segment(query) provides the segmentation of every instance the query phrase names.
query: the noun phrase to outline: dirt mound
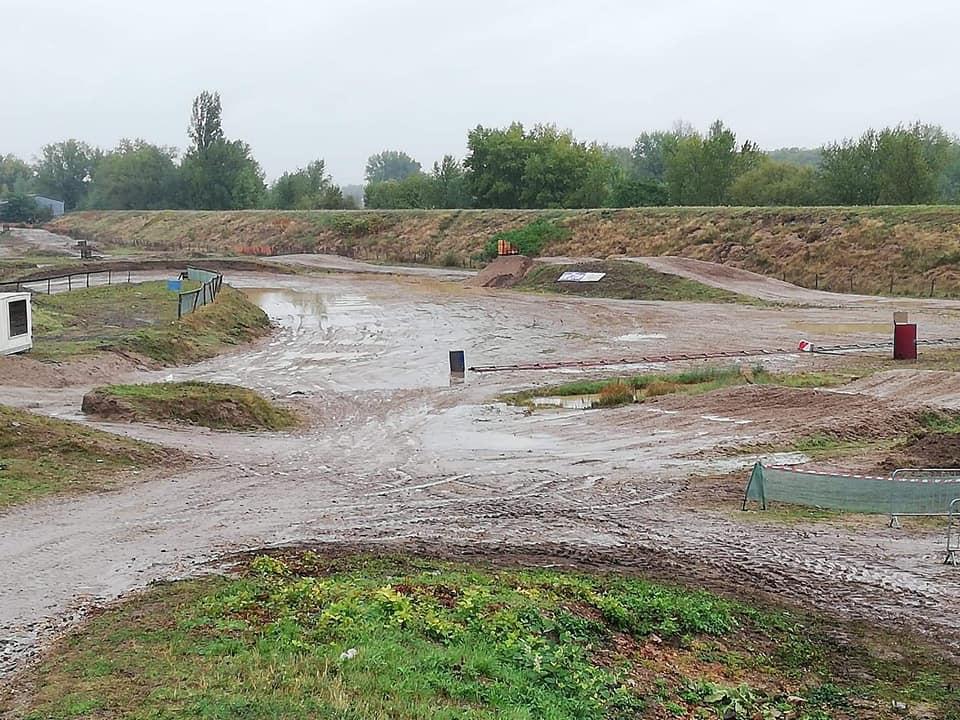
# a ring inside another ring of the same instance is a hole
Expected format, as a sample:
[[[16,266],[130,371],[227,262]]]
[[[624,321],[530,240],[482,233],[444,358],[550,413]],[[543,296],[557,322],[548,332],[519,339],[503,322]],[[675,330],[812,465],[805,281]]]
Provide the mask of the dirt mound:
[[[904,446],[890,453],[877,467],[879,472],[887,473],[899,468],[960,468],[960,435],[949,433],[928,433],[913,438]]]
[[[920,411],[905,412],[902,407],[872,397],[824,390],[757,385],[750,385],[725,389],[700,396],[667,396],[651,401],[661,408],[748,421],[770,441],[776,438],[794,439],[820,435],[838,440],[878,439],[901,436],[920,431],[922,427],[918,416]]]
[[[521,255],[499,257],[489,264],[473,278],[468,280],[466,284],[481,287],[511,287],[521,281],[533,265],[533,260]]]
[[[275,405],[254,391],[234,385],[195,382],[117,385],[98,388],[84,395],[81,408],[84,413],[110,420],[180,422],[195,424],[215,429],[236,430],[276,430],[294,428],[299,422],[298,416],[286,408]]]
[[[846,386],[843,390],[883,398],[894,398],[900,403],[921,404],[944,408],[960,409],[960,373],[945,371],[936,371],[908,369],[876,373],[856,381]]]

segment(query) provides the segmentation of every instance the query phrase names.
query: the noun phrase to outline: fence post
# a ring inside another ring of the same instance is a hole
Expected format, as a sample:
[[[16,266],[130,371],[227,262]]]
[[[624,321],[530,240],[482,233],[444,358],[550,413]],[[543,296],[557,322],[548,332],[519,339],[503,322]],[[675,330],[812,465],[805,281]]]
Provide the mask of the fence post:
[[[819,289],[819,273],[816,273],[815,276],[815,289]]]
[[[931,277],[930,292],[930,297],[933,297],[934,295],[935,279]]]
[[[72,275],[68,275],[68,291],[71,290],[72,290]]]
[[[129,270],[128,269],[127,276],[127,284],[129,284],[131,280],[131,274]]]
[[[51,280],[49,277],[47,280],[47,292],[49,296],[51,293]]]
[[[108,270],[108,285],[112,285],[112,270]]]
[[[90,285],[89,281],[90,277],[90,273],[88,271],[86,274],[86,286],[88,289]]]

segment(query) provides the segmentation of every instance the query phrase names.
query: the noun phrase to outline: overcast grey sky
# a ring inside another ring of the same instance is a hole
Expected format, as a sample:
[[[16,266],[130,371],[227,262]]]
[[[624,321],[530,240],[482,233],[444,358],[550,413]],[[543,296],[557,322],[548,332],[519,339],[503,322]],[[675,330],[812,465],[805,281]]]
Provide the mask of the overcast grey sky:
[[[627,145],[643,129],[667,128],[680,118],[702,128],[717,117],[763,147],[813,146],[876,126],[920,119],[960,132],[960,94],[956,79],[960,3],[943,0],[793,0],[594,0],[585,3],[568,0],[315,0],[0,0],[0,46],[7,61],[0,110],[0,151],[32,158],[44,143],[75,137],[107,148],[126,136],[184,148],[191,100],[202,88],[221,92],[226,135],[247,140],[270,178],[322,156],[338,183],[360,182],[367,156],[385,148],[406,150],[427,167],[446,152],[464,155],[466,130],[477,125],[553,122],[585,139]]]

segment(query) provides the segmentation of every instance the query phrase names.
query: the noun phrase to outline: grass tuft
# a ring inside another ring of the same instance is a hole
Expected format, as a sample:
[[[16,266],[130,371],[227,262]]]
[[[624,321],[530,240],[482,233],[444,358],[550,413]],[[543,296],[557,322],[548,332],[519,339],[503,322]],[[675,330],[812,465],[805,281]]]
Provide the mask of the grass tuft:
[[[93,492],[113,487],[124,472],[141,469],[161,463],[178,463],[184,457],[178,452],[96,430],[74,423],[48,418],[24,411],[0,405],[0,510],[22,503],[61,493]]]

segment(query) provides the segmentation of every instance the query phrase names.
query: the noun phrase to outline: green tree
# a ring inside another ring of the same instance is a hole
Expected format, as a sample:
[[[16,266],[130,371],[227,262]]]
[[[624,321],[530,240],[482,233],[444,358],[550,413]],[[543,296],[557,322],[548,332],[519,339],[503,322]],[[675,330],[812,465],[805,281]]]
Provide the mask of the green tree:
[[[767,157],[777,162],[786,163],[794,165],[809,167],[815,169],[819,167],[821,160],[821,148],[813,148],[785,147],[765,152]]]
[[[816,172],[812,166],[775,161],[764,157],[754,167],[739,175],[731,185],[729,193],[730,204],[746,206],[803,206],[819,204],[819,193]]]
[[[340,188],[334,184],[330,175],[326,173],[324,160],[320,159],[312,162],[305,168],[283,174],[271,187],[266,197],[266,205],[271,208],[304,210],[315,209],[337,209],[354,206],[352,202],[346,202]]]
[[[666,155],[676,142],[678,138],[677,132],[655,131],[642,133],[636,140],[631,153],[632,166],[631,173],[633,179],[651,180],[662,183],[666,178]]]
[[[252,155],[251,147],[243,141],[225,139],[221,125],[221,110],[219,94],[205,91],[194,100],[189,133],[194,143],[183,159],[180,169],[183,207],[195,209],[223,210],[252,208],[260,205],[265,192],[264,173]]]
[[[468,185],[477,207],[532,208],[599,207],[606,204],[617,170],[616,160],[601,146],[577,141],[569,131],[559,131],[554,125],[538,125],[528,132],[518,122],[504,129],[489,129],[479,126],[468,134],[469,153],[464,163],[468,171]]]
[[[451,155],[445,155],[439,163],[435,162],[433,166],[432,177],[434,188],[434,208],[471,208],[471,202],[465,169],[461,163]]]
[[[258,206],[265,191],[264,175],[259,165],[253,157],[249,145],[240,140],[229,141],[221,139],[214,142],[203,150],[191,149],[181,162],[181,179],[184,195],[183,206],[195,209],[224,210],[253,208]]]
[[[631,179],[625,175],[615,181],[612,187],[610,202],[611,207],[637,207],[666,205],[669,200],[667,184],[651,179]]]
[[[71,139],[65,141],[44,146],[35,168],[36,177],[35,184],[38,193],[64,202],[66,210],[71,210],[81,206],[89,191],[91,181],[102,155],[102,151],[78,140]]]
[[[219,92],[211,92],[204,90],[193,101],[190,125],[188,129],[188,134],[193,143],[193,147],[202,151],[224,138],[221,121],[222,117],[222,110]]]
[[[85,205],[92,208],[114,210],[151,209],[177,208],[181,193],[179,171],[175,161],[177,150],[171,147],[163,147],[151,144],[142,139],[130,140],[124,139],[100,161],[94,173],[88,198]]]
[[[34,171],[26,162],[12,154],[0,155],[0,197],[15,192],[27,192],[32,189],[34,178]]]
[[[759,163],[761,154],[756,146],[748,140],[738,147],[735,134],[718,120],[711,125],[705,136],[695,132],[678,137],[665,148],[665,174],[671,203],[678,205],[722,205],[729,203],[729,190],[737,176]]]
[[[829,203],[847,205],[900,204],[918,204],[935,202],[942,192],[941,184],[944,171],[949,164],[951,140],[939,127],[917,123],[913,125],[865,131],[858,140],[848,139],[824,147],[820,170],[820,178],[825,198]]]
[[[38,223],[48,221],[53,215],[49,208],[39,206],[33,197],[21,192],[17,192],[7,196],[0,204],[0,221],[22,223]]]
[[[477,207],[510,208],[521,208],[526,161],[532,149],[528,142],[522,124],[514,123],[504,129],[486,128],[478,126],[468,134],[468,154],[464,162],[468,175],[470,192]]]
[[[869,129],[859,140],[846,139],[824,146],[821,151],[820,182],[824,198],[828,204],[841,205],[864,205],[875,204],[879,195],[879,176],[876,153],[876,132]]]
[[[367,162],[365,175],[367,183],[372,183],[403,180],[408,177],[421,172],[421,164],[402,151],[385,150],[370,157]]]
[[[432,178],[424,173],[418,173],[408,176],[401,180],[391,180],[369,183],[365,186],[365,207],[372,209],[430,209],[436,207],[436,189]]]

